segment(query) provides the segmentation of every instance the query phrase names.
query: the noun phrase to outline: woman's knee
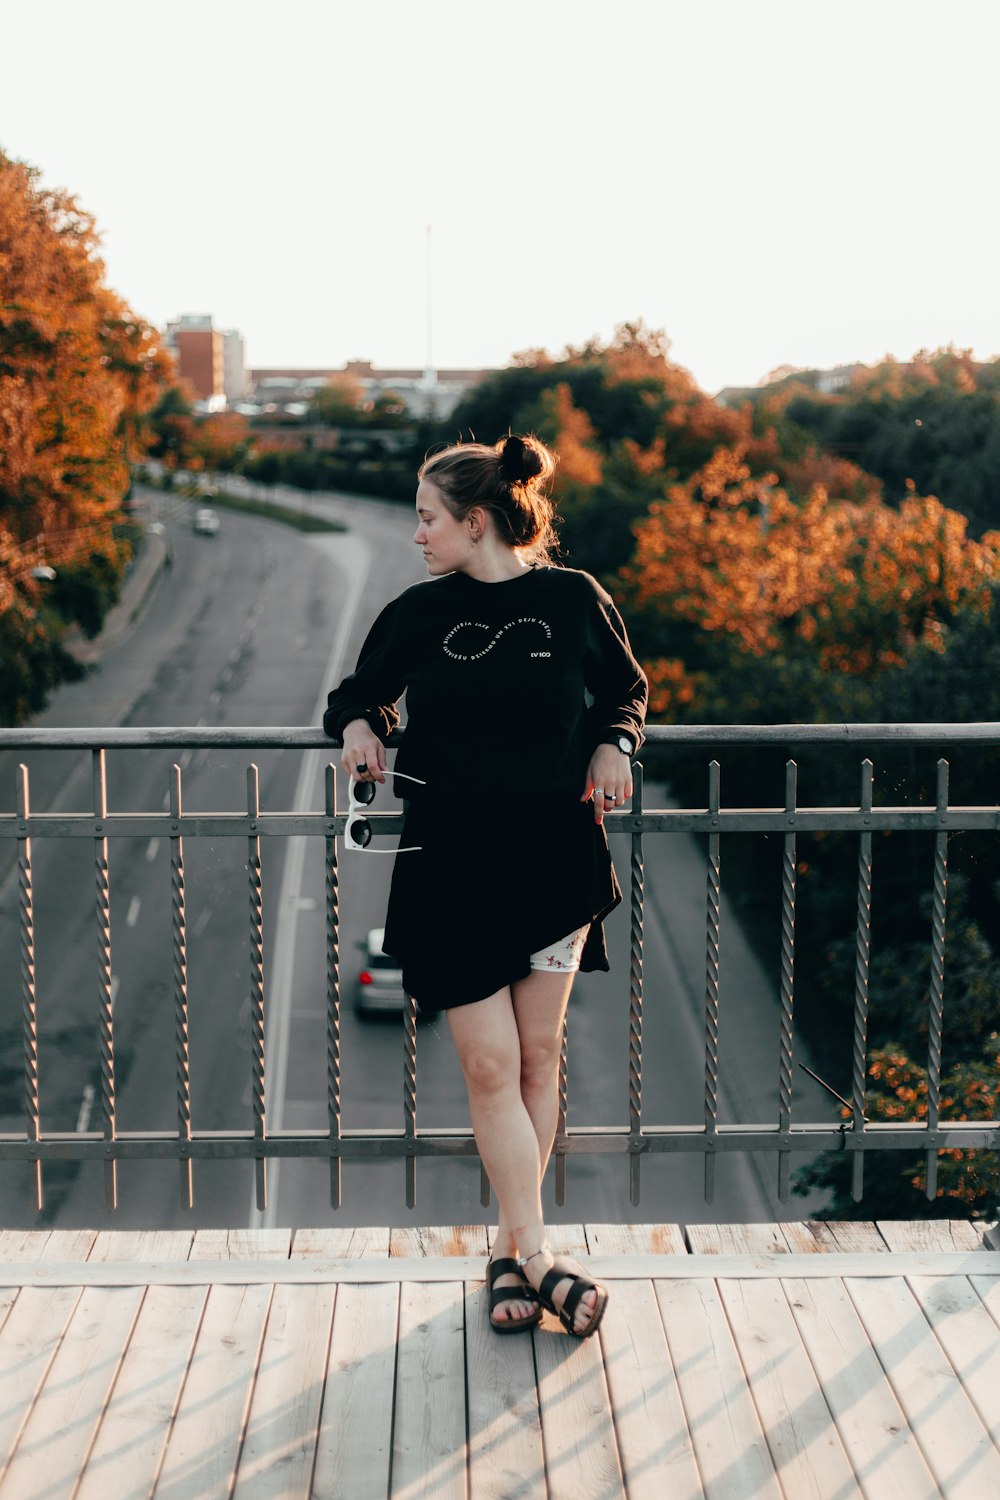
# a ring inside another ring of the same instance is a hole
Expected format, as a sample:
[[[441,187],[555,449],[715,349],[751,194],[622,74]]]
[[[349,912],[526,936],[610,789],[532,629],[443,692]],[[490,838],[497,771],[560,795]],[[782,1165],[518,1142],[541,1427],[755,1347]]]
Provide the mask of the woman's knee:
[[[522,1090],[533,1091],[546,1088],[552,1085],[557,1077],[559,1060],[561,1051],[561,1038],[551,1042],[541,1042],[525,1045],[522,1041],[522,1048],[520,1064],[520,1083]]]
[[[495,1097],[517,1088],[519,1076],[518,1058],[506,1049],[478,1048],[463,1059],[463,1070],[469,1091],[481,1098]]]

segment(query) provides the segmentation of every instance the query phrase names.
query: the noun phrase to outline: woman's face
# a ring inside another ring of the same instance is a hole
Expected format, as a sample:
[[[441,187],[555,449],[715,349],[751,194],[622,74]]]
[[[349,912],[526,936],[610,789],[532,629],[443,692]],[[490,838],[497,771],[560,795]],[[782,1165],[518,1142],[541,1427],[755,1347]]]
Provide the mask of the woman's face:
[[[455,519],[445,504],[440,491],[430,480],[424,478],[419,484],[416,497],[417,527],[413,540],[421,548],[429,573],[436,576],[463,570],[476,551],[471,539],[471,527],[468,518],[463,523]]]

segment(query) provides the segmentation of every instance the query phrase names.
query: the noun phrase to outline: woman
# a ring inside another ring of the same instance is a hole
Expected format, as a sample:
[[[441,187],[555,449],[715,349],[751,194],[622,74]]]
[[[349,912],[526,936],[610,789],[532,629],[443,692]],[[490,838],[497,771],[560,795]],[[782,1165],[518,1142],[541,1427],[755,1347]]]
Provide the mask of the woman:
[[[632,795],[631,758],[641,744],[648,687],[611,598],[589,573],[551,564],[553,505],[547,494],[556,459],[536,438],[511,436],[493,446],[470,442],[434,454],[419,470],[415,538],[431,576],[386,605],[367,635],[356,669],[330,696],[323,729],[343,744],[342,767],[356,782],[385,782],[385,741],[400,720],[395,704],[406,690],[408,721],[395,768],[424,782],[405,781],[405,818],[386,917],[384,948],[401,961],[404,987],[423,1012],[446,1010],[466,1081],[475,1139],[500,1206],[499,1228],[488,1270],[491,1325],[500,1333],[518,1332],[537,1324],[546,1305],[580,1338],[595,1332],[607,1302],[607,1290],[547,1247],[539,1189],[557,1127],[559,1059],[564,1016],[575,971],[609,970],[601,921],[621,900],[602,818]]]

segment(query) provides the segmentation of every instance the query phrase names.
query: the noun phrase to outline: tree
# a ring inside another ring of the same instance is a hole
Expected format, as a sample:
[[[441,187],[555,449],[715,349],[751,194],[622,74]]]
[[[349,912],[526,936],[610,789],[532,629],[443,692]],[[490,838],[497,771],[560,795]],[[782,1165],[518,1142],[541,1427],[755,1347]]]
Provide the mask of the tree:
[[[66,192],[42,190],[37,171],[0,153],[0,612],[4,620],[5,649],[0,674],[0,718],[12,723],[39,704],[47,687],[70,669],[57,641],[82,593],[64,590],[62,616],[31,571],[38,561],[72,572],[100,558],[119,581],[131,550],[116,527],[130,480],[130,465],[142,451],[145,413],[153,406],[168,366],[156,333],[105,286],[93,221]]]

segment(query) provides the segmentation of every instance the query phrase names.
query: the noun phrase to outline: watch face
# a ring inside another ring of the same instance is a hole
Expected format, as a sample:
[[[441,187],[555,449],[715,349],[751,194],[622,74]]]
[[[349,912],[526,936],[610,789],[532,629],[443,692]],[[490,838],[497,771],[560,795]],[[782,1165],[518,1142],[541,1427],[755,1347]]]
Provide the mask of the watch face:
[[[631,756],[633,752],[633,742],[626,736],[620,736],[618,739],[618,748],[624,753]]]

